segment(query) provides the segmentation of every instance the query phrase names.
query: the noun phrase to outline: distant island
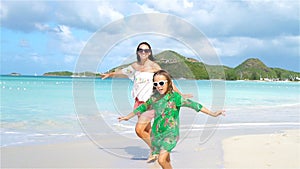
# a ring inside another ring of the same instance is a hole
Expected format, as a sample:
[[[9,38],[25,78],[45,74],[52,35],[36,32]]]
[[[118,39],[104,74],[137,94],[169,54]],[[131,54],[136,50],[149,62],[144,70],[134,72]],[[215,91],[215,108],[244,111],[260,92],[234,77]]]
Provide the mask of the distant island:
[[[58,71],[54,72],[48,72],[43,74],[43,76],[59,76],[74,77],[87,77],[100,76],[100,73],[86,72],[75,73],[68,71]]]
[[[185,57],[171,50],[167,50],[155,55],[155,60],[161,67],[169,72],[174,78],[179,79],[206,79],[241,80],[253,80],[276,81],[300,81],[300,73],[286,70],[279,68],[272,68],[268,67],[260,60],[255,58],[251,58],[246,60],[235,68],[231,68],[227,66],[221,65],[210,65],[200,62],[196,59]],[[60,76],[83,77],[100,76],[100,73],[86,72],[76,73],[65,71],[59,72],[49,72],[44,74],[44,76]],[[111,72],[129,65],[130,64],[126,64],[113,68],[107,72]]]
[[[9,75],[11,76],[21,76],[21,74],[19,73],[14,72]]]

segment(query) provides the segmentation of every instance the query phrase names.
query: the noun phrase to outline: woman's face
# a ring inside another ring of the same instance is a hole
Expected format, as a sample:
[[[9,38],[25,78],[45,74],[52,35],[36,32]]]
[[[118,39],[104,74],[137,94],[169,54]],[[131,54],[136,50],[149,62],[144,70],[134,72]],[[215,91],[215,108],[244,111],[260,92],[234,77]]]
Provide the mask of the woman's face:
[[[155,77],[154,75],[154,80],[153,84],[155,88],[156,86],[156,90],[161,94],[166,94],[168,91],[168,82],[166,77],[162,75],[156,75]]]
[[[151,50],[148,45],[144,44],[140,45],[138,49],[138,53],[141,59],[142,60],[146,59],[150,56],[151,52]]]

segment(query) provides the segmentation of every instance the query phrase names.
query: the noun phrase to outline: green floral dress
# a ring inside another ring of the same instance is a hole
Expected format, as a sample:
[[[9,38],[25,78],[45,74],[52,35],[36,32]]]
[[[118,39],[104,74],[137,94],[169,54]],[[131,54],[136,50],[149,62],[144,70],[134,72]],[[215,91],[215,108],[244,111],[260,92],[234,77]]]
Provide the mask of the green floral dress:
[[[140,114],[148,110],[153,109],[155,110],[155,118],[152,127],[151,137],[151,141],[153,152],[153,154],[159,154],[161,150],[165,150],[169,152],[175,147],[179,138],[179,112],[181,107],[188,107],[193,109],[198,112],[202,109],[202,105],[189,99],[184,99],[180,94],[176,92],[172,92],[167,94],[162,97],[157,93],[150,97],[146,102],[142,104],[134,110],[134,114]]]

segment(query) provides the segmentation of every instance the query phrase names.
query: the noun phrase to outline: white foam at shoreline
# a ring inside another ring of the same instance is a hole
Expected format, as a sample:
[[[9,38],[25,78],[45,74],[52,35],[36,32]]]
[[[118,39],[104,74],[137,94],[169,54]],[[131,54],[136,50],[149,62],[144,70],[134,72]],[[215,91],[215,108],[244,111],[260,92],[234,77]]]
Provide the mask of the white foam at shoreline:
[[[269,105],[261,105],[257,106],[257,105],[253,107],[249,106],[247,106],[247,109],[250,110],[268,109],[283,108],[289,108],[293,107],[298,108],[297,106],[300,106],[300,103],[285,103],[287,104],[283,104]],[[226,111],[239,111],[243,110],[244,112],[244,107],[228,107],[227,106]]]
[[[295,122],[280,122],[276,123],[272,122],[273,123],[237,123],[221,124],[210,124],[212,125],[206,124],[195,124],[191,126],[194,127],[201,128],[204,127],[227,127],[244,126],[300,126],[300,121],[299,123]],[[190,125],[185,125],[188,126]],[[180,126],[183,127],[185,126]]]

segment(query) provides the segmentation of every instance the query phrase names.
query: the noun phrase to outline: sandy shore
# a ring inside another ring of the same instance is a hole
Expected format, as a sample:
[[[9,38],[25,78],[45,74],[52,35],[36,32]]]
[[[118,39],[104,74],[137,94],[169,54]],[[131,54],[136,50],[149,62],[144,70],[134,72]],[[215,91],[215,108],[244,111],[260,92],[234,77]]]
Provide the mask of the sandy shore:
[[[20,146],[2,147],[1,152],[1,168],[139,168],[160,169],[160,165],[156,162],[148,164],[146,161],[149,151],[145,143],[138,139],[129,139],[119,135],[103,138],[102,144],[106,148],[102,148],[87,139],[82,141],[78,141],[65,143],[60,143],[45,145],[34,145]],[[222,149],[219,140],[213,138],[209,141],[203,144],[199,144],[199,132],[189,133],[188,137],[182,138],[172,153],[171,156],[172,163],[174,168],[221,168],[222,164]]]
[[[181,139],[177,146],[171,154],[172,164],[174,168],[219,168],[217,169],[230,168],[300,168],[300,153],[299,130],[275,134],[277,131],[270,134],[250,133],[252,135],[238,136],[244,131],[217,130],[212,137],[202,144],[199,140],[200,136],[200,131],[190,132],[188,136]],[[112,135],[108,137],[100,137],[102,146],[97,145],[88,139],[79,141],[41,145],[14,146],[1,148],[1,168],[143,168],[156,169],[160,168],[157,162],[148,164],[145,161],[148,155],[148,147],[139,139],[129,139],[120,135]]]
[[[224,167],[227,168],[261,168],[259,169],[268,168],[286,169],[291,168],[300,168],[300,130],[292,130],[280,133],[274,134],[275,133],[270,134],[252,135],[236,136],[223,140],[224,158]]]

